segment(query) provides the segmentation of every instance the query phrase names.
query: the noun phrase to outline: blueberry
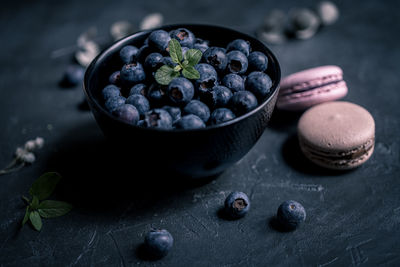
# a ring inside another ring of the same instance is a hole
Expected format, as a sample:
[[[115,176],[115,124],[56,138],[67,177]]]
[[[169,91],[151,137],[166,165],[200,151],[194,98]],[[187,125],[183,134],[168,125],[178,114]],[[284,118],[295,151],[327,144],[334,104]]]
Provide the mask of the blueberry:
[[[218,76],[216,70],[210,65],[205,63],[201,63],[196,65],[195,68],[199,73],[200,74],[200,78],[195,81],[196,89],[198,90],[200,94],[212,88],[216,85],[218,80]]]
[[[192,83],[187,79],[182,77],[178,77],[173,79],[168,86],[167,93],[167,94],[172,102],[179,105],[183,105],[189,103],[190,100],[192,100],[194,93],[194,88]]]
[[[174,241],[172,236],[167,230],[163,229],[153,229],[145,235],[144,246],[147,252],[152,258],[156,258],[158,259],[163,257],[166,256],[171,249],[173,245],[173,241]]]
[[[215,107],[224,107],[228,104],[230,99],[233,95],[232,93],[227,87],[223,86],[217,86],[213,88],[214,93],[215,91],[216,97],[216,103]]]
[[[145,58],[151,53],[155,50],[148,45],[143,45],[139,50],[136,56],[137,61],[142,62],[144,62]]]
[[[109,81],[110,83],[118,86],[119,84],[120,86],[120,71],[116,71],[109,76]]]
[[[102,96],[104,100],[106,100],[112,97],[116,97],[121,95],[121,93],[120,88],[112,84],[108,85],[102,90]]]
[[[245,84],[246,90],[250,91],[251,92],[260,99],[261,99],[267,95],[270,91],[272,84],[272,82],[269,76],[262,72],[256,71],[251,73],[247,76],[247,78]]]
[[[209,48],[208,44],[205,44],[195,43],[193,47],[194,49],[198,49],[199,50],[203,53]]]
[[[224,76],[224,78],[222,80],[222,84],[231,90],[231,91],[235,93],[236,92],[245,90],[244,81],[244,79],[240,76],[236,74],[231,73]]]
[[[125,104],[126,98],[122,96],[115,96],[108,98],[105,103],[105,106],[108,111],[112,112],[118,107]]]
[[[237,116],[243,115],[244,114],[248,112],[257,107],[258,103],[256,97],[249,91],[241,91],[234,93],[234,94],[230,100],[229,104],[231,109],[235,114]]]
[[[167,32],[163,30],[155,30],[149,35],[148,40],[148,45],[153,48],[162,53],[168,52],[167,51],[168,46],[171,39],[171,38]]]
[[[134,95],[130,95],[126,100],[126,104],[130,104],[136,107],[140,115],[144,115],[146,112],[150,110],[150,106],[149,102],[146,97],[140,94],[132,94]]]
[[[121,78],[121,83],[126,86],[131,86],[137,83],[139,83],[145,80],[146,76],[145,72],[142,66],[139,62],[134,63],[126,64],[122,67],[120,76]]]
[[[161,108],[165,110],[171,115],[173,123],[173,124],[177,122],[181,117],[181,109],[178,107],[168,106],[164,106]]]
[[[183,116],[180,120],[177,121],[176,126],[177,129],[192,129],[205,128],[206,126],[202,119],[201,119],[197,116],[193,114]]]
[[[229,109],[225,108],[216,108],[211,114],[209,121],[210,125],[216,125],[233,119],[236,117],[233,112]]]
[[[125,46],[121,49],[119,54],[121,59],[123,63],[128,64],[134,61],[139,51],[140,50],[136,47],[131,45],[126,45],[128,46]]]
[[[178,64],[174,62],[173,62],[171,57],[167,56],[169,57],[164,57],[163,62],[164,64],[170,66],[170,67],[174,67]]]
[[[144,69],[150,72],[154,72],[163,65],[164,65],[164,60],[163,56],[159,53],[153,52],[155,53],[150,53],[146,58],[144,62]]]
[[[301,204],[297,202],[292,200],[290,200],[283,202],[279,207],[277,213],[277,219],[280,224],[284,229],[289,230],[293,230],[297,228],[301,223],[305,221],[306,217],[306,212],[304,208]]]
[[[190,48],[186,47],[185,47],[181,47],[183,57],[185,54]]]
[[[211,47],[205,51],[203,55],[203,58],[205,62],[211,65],[219,72],[220,72],[224,71],[227,65],[228,59],[226,54],[225,53],[224,49],[223,49],[219,47]]]
[[[145,122],[145,120],[139,120],[137,124],[137,126],[142,127],[146,127]]]
[[[61,82],[62,86],[68,87],[72,87],[77,85],[83,82],[85,71],[86,70],[82,67],[78,65],[69,65],[65,70],[63,78]]]
[[[208,48],[209,44],[209,41],[201,39],[202,38],[196,38],[195,43],[196,44],[203,46],[207,46]]]
[[[136,125],[139,119],[139,113],[137,109],[132,105],[128,104],[124,104],[122,105],[117,107],[112,113],[113,115],[122,120],[130,124],[135,125]]]
[[[170,32],[170,37],[175,39],[179,41],[180,44],[183,48],[183,46],[191,48],[193,48],[193,46],[196,40],[194,34],[190,31],[187,29],[183,28],[179,28]]]
[[[257,51],[250,53],[250,55],[248,57],[248,65],[249,63],[248,70],[251,71],[259,71],[263,72],[267,69],[268,65],[268,59],[264,53]]]
[[[184,113],[187,114],[193,114],[197,116],[202,119],[205,123],[207,122],[210,116],[210,111],[206,104],[198,100],[191,100],[184,108]]]
[[[155,109],[148,111],[145,115],[144,122],[145,120],[145,126],[151,128],[167,129],[171,129],[172,127],[172,118],[168,112],[166,110],[162,109]]]
[[[159,106],[163,105],[166,101],[166,87],[155,82],[150,85],[150,86],[147,93],[147,97],[151,104],[154,105]]]
[[[232,73],[241,74],[245,73],[248,67],[248,60],[245,54],[239,51],[235,50],[234,51],[230,51],[227,55],[228,59],[227,70]]]
[[[241,192],[233,192],[229,194],[225,200],[225,211],[227,215],[234,219],[243,217],[247,214],[250,208],[250,203],[249,199],[245,193]]]
[[[146,95],[146,91],[147,87],[145,84],[140,83],[135,85],[130,89],[129,96],[135,94],[139,94],[144,96]]]
[[[246,57],[249,56],[250,50],[250,46],[249,42],[246,41],[241,39],[237,39],[231,42],[227,45],[227,52],[237,50],[243,53]]]

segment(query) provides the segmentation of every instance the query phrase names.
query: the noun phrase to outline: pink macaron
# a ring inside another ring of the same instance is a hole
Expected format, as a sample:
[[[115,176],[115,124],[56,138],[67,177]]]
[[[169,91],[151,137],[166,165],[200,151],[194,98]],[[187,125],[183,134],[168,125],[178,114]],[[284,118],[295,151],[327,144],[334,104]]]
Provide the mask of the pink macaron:
[[[305,70],[292,74],[282,79],[281,86],[277,102],[277,107],[282,110],[295,111],[299,111],[304,110],[314,105],[329,101],[337,100],[342,98],[347,95],[348,89],[346,83],[343,79],[343,72],[340,67],[332,65],[328,65]]]

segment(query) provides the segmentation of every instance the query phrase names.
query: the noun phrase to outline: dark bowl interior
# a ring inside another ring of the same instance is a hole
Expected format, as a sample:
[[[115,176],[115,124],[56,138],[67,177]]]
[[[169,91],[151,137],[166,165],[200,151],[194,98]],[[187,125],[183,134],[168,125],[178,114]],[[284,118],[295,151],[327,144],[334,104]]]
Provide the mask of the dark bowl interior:
[[[109,141],[121,151],[125,151],[127,156],[132,157],[132,171],[137,166],[147,166],[195,178],[213,176],[223,171],[243,157],[254,145],[262,134],[272,114],[278,93],[280,78],[280,69],[278,61],[269,49],[257,39],[242,33],[227,28],[208,25],[194,25],[181,24],[160,27],[167,31],[181,27],[191,30],[196,37],[211,41],[209,46],[218,46],[225,47],[230,41],[240,38],[250,42],[253,51],[261,51],[269,58],[269,64],[266,73],[270,76],[273,82],[271,92],[259,105],[256,109],[231,121],[215,126],[197,130],[163,130],[144,128],[127,124],[115,118],[104,109],[100,91],[108,84],[108,78],[112,72],[121,68],[122,64],[119,58],[119,50],[126,45],[134,45],[140,47],[151,31],[142,31],[122,39],[103,51],[91,64],[86,71],[84,83],[84,90],[90,107],[98,124]]]

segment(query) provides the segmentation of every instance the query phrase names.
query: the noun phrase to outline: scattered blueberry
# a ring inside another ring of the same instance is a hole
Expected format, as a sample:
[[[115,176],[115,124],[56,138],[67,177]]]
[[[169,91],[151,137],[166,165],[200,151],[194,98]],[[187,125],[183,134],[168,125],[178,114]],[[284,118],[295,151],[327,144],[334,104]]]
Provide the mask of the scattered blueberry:
[[[146,58],[144,62],[144,69],[150,72],[154,72],[163,65],[164,65],[164,60],[163,56],[159,53],[153,52],[155,53],[150,53]]]
[[[140,83],[135,85],[130,89],[129,96],[135,94],[139,94],[144,96],[146,95],[146,91],[147,87],[145,84]]]
[[[125,46],[120,50],[120,57],[123,63],[128,64],[134,61],[136,57],[137,53],[138,55],[139,50],[137,47],[129,45]]]
[[[243,217],[247,214],[250,208],[250,201],[246,194],[242,192],[233,192],[229,194],[225,200],[225,211],[227,215],[234,219]]]
[[[176,126],[177,129],[192,129],[205,128],[206,126],[202,119],[197,116],[193,114],[189,114],[184,116],[179,120],[177,121]]]
[[[175,124],[181,117],[181,109],[178,107],[168,106],[164,106],[161,108],[165,110],[171,115],[173,124]]]
[[[235,50],[228,53],[227,54],[228,59],[227,70],[232,73],[239,74],[244,74],[246,71],[248,67],[248,60],[245,54],[239,51]]]
[[[233,119],[236,117],[232,111],[230,109],[226,108],[216,108],[211,114],[209,121],[210,125],[216,125]]]
[[[222,84],[228,88],[234,93],[236,92],[245,90],[244,81],[244,80],[241,76],[236,74],[231,73],[224,76],[224,78],[222,80]]]
[[[183,108],[185,114],[193,114],[197,116],[201,119],[206,123],[208,120],[210,116],[210,111],[207,105],[202,102],[198,100],[192,100]]]
[[[246,89],[251,92],[260,99],[264,98],[270,91],[271,86],[272,88],[272,82],[269,76],[262,72],[257,71],[250,73],[247,77],[245,84]]]
[[[110,112],[112,112],[118,107],[125,104],[126,98],[122,96],[114,96],[109,98],[108,98],[105,103],[105,105],[106,109]]]
[[[134,125],[136,125],[139,119],[139,113],[137,109],[132,105],[128,104],[124,104],[119,106],[112,112],[113,115],[127,123]]]
[[[170,34],[171,38],[174,38],[179,41],[179,42],[182,47],[186,47],[193,48],[194,44],[196,40],[194,34],[190,31],[188,29],[182,28],[178,28],[178,29],[171,31]]]
[[[61,85],[67,87],[72,87],[77,85],[83,82],[85,71],[85,70],[82,66],[78,65],[69,65],[65,70],[63,78],[61,82]]]
[[[109,76],[109,81],[110,83],[118,86],[119,84],[120,86],[120,71],[116,71]]]
[[[146,127],[151,128],[167,129],[171,129],[172,127],[172,118],[171,116],[166,110],[162,109],[154,109],[145,113],[145,117],[144,119]]]
[[[248,57],[248,70],[251,71],[259,71],[263,72],[267,69],[268,65],[268,58],[263,53],[258,51],[253,51]]]
[[[122,84],[126,86],[131,86],[137,83],[141,82],[145,80],[146,76],[145,72],[142,66],[139,62],[134,63],[126,64],[122,67],[120,74]]]
[[[292,200],[290,200],[283,202],[279,207],[277,213],[277,219],[281,226],[283,227],[287,230],[293,230],[297,228],[301,223],[305,221],[306,217],[306,212],[304,208],[301,204],[297,202]]]
[[[149,46],[154,48],[155,49],[159,52],[163,53],[167,52],[168,45],[171,38],[167,32],[163,30],[155,30],[149,35],[148,40],[148,44]]]
[[[237,39],[231,42],[227,45],[227,52],[228,52],[232,51],[237,50],[243,53],[246,57],[249,56],[250,50],[250,46],[249,42],[246,41],[241,39]]]
[[[182,77],[178,77],[173,79],[168,86],[167,93],[167,94],[172,102],[178,105],[183,105],[189,103],[190,100],[192,100],[194,93],[194,88],[192,83],[187,79]]]
[[[225,53],[224,49],[219,47],[210,47],[204,52],[203,57],[204,61],[212,66],[219,72],[220,72],[224,71],[227,65],[228,59],[227,55]]]
[[[173,245],[173,241],[174,241],[172,236],[167,230],[163,229],[153,229],[145,235],[144,245],[149,256],[156,258],[161,258],[167,255],[169,251],[170,251]]]
[[[126,100],[126,103],[135,106],[141,116],[145,114],[146,112],[150,110],[150,106],[149,102],[146,97],[140,94],[132,94],[134,95],[130,95]]]
[[[230,106],[231,110],[235,113],[236,117],[244,114],[254,109],[258,104],[256,97],[249,91],[240,91],[235,93],[234,94],[230,100]]]

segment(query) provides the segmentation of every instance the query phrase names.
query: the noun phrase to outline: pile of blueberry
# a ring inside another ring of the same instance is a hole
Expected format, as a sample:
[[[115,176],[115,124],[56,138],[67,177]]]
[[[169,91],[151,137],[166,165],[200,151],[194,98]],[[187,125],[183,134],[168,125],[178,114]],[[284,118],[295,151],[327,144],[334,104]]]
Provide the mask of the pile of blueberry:
[[[109,78],[109,84],[101,91],[105,108],[116,117],[130,124],[145,127],[167,129],[190,129],[203,128],[210,125],[216,125],[231,120],[252,110],[267,97],[270,92],[272,85],[271,79],[265,72],[268,66],[268,57],[261,52],[252,50],[249,42],[241,39],[232,40],[225,48],[210,46],[210,42],[195,37],[189,29],[181,28],[168,32],[161,30],[156,30],[151,33],[140,48],[130,45],[123,47],[120,51],[120,56],[122,68],[112,73]],[[180,43],[183,56],[190,49],[199,49],[202,53],[201,61],[193,67],[200,74],[198,79],[189,79],[181,74],[171,80],[168,85],[161,85],[155,78],[155,73],[165,64],[172,69],[178,67],[168,54],[170,39],[175,39]]]

